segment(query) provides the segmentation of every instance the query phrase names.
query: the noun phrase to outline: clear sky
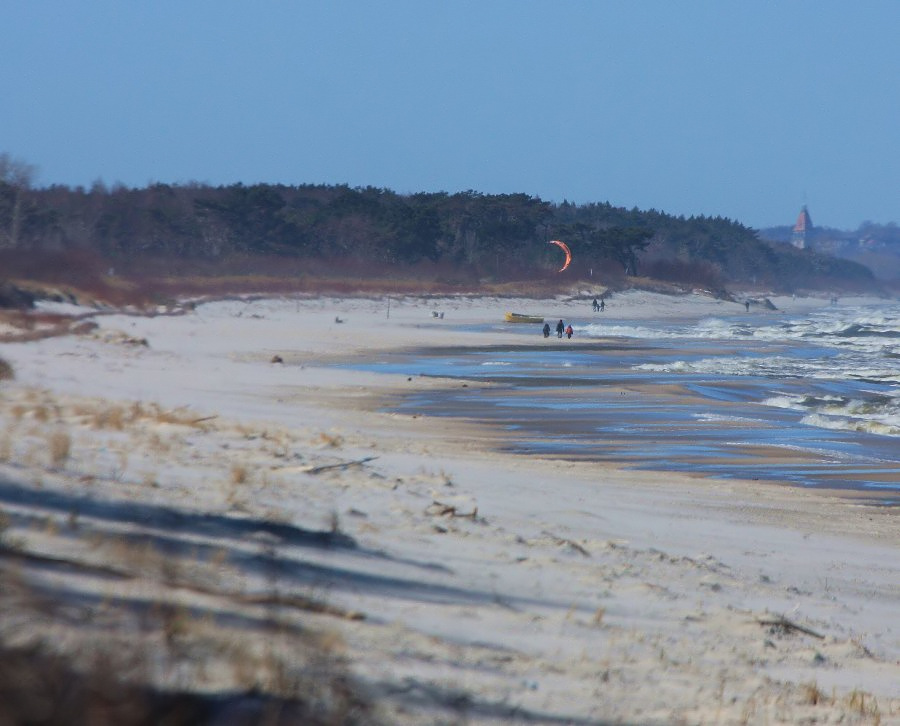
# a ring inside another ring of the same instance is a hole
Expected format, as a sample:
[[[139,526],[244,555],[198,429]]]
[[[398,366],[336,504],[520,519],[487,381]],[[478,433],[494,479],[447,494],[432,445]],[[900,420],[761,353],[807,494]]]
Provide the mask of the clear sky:
[[[757,228],[792,223],[805,202],[815,224],[853,229],[863,221],[900,222],[900,1],[896,0],[708,0],[353,0],[152,0],[12,0],[0,2],[0,151],[37,166],[37,185],[185,183],[320,183],[386,187],[402,193],[433,191],[524,192],[550,201],[601,202],[679,214],[723,215]]]

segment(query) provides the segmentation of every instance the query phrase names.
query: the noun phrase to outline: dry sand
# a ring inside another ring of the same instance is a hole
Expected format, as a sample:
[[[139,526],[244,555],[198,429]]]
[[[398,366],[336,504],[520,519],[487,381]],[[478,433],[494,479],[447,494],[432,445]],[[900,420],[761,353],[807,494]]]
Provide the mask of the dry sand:
[[[289,696],[317,679],[332,686],[313,689],[334,722],[353,720],[337,708],[336,683],[349,683],[375,705],[358,720],[416,724],[459,723],[661,724],[900,723],[900,529],[896,510],[868,507],[823,492],[500,455],[491,449],[492,434],[465,423],[381,413],[378,402],[392,391],[463,383],[353,371],[330,363],[377,358],[378,352],[413,347],[522,343],[521,335],[472,333],[457,326],[497,322],[505,310],[576,320],[589,318],[589,300],[456,298],[230,300],[202,304],[182,315],[98,315],[94,332],[1,346],[17,377],[0,383],[1,636],[8,644],[42,641],[81,658],[110,647],[133,656],[122,672],[165,688],[210,692],[254,689]],[[744,307],[706,297],[625,293],[610,301],[605,316],[698,318]],[[776,299],[779,308],[808,309],[826,301]]]

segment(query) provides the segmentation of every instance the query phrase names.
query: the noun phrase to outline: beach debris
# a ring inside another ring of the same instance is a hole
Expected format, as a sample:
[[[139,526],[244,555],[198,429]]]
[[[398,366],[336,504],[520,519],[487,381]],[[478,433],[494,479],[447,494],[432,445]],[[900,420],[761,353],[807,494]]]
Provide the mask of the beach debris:
[[[825,636],[811,629],[790,620],[783,616],[776,617],[759,617],[756,619],[758,624],[764,626],[768,626],[773,633],[783,633],[796,631],[823,640]]]
[[[345,469],[354,466],[360,466],[370,461],[377,459],[377,456],[369,456],[361,459],[337,463],[328,465],[324,465],[309,467],[302,470],[304,473],[313,474],[318,474],[330,470]]]
[[[475,505],[470,512],[462,512],[454,505],[444,503],[434,499],[433,502],[426,508],[425,513],[432,516],[444,516],[454,518],[470,519],[473,521],[478,521],[478,509]]]
[[[335,319],[335,323],[340,324],[344,323],[345,321],[338,316],[336,316]]]
[[[105,343],[116,344],[139,347],[149,347],[149,343],[146,338],[133,336],[119,330],[100,330],[94,329],[93,333],[93,337]]]
[[[283,360],[281,356],[276,354],[272,357],[270,362],[274,364],[283,364]]]
[[[565,546],[575,550],[586,557],[590,557],[589,551],[584,547],[573,540],[557,536],[551,532],[545,530],[541,533],[548,537],[556,544],[560,546]]]
[[[750,305],[757,305],[764,309],[772,311],[777,311],[778,309],[768,297],[764,297],[762,298],[747,298],[745,304],[748,310]]]

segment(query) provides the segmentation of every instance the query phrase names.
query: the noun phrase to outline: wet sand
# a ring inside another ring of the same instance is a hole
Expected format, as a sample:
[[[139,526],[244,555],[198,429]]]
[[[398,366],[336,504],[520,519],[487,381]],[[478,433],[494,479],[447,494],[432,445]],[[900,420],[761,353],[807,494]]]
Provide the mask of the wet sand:
[[[839,490],[842,495],[889,506],[900,505],[900,461],[893,438],[801,426],[798,413],[761,405],[775,385],[769,378],[681,375],[634,370],[637,362],[705,355],[708,347],[684,349],[611,339],[573,346],[537,343],[486,347],[411,350],[374,360],[354,362],[353,368],[439,378],[452,377],[491,385],[487,391],[450,386],[402,395],[379,403],[384,409],[439,418],[455,417],[484,424],[486,437],[495,440],[498,450],[575,461],[611,462],[628,467]],[[802,385],[789,380],[779,383],[784,391]]]

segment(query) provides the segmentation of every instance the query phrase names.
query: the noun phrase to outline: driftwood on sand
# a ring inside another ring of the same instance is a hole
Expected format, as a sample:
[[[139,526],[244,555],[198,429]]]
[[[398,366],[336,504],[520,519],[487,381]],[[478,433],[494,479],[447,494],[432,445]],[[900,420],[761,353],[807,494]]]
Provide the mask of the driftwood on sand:
[[[345,469],[352,466],[361,465],[378,458],[377,456],[369,456],[361,459],[326,465],[321,465],[304,469],[304,473],[317,474],[330,470]]]
[[[757,618],[758,624],[775,628],[781,628],[787,631],[796,631],[823,640],[825,636],[806,627],[789,620],[783,616],[772,617]]]

